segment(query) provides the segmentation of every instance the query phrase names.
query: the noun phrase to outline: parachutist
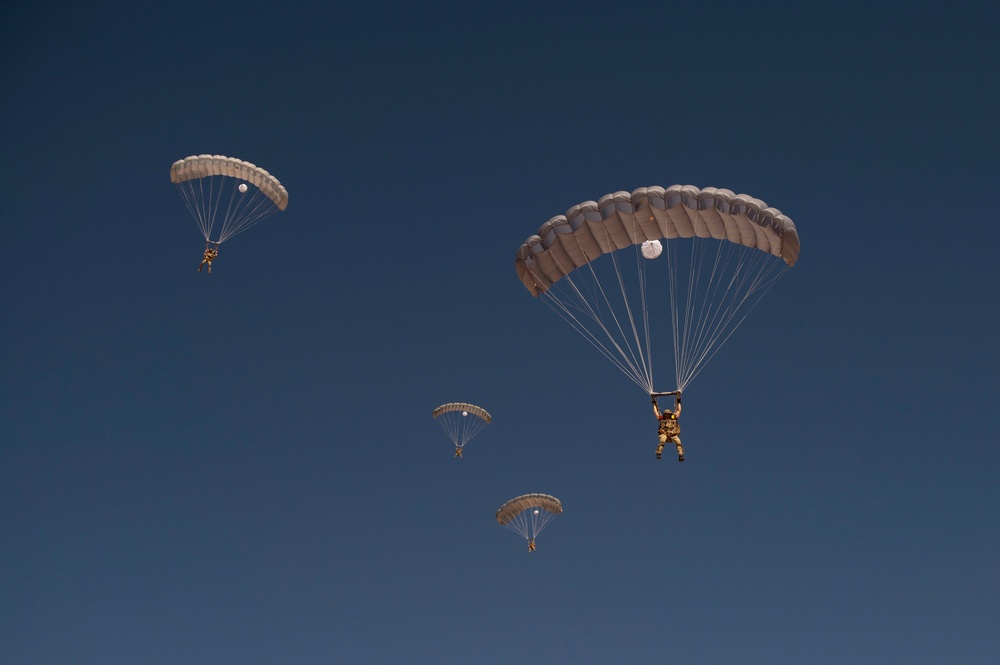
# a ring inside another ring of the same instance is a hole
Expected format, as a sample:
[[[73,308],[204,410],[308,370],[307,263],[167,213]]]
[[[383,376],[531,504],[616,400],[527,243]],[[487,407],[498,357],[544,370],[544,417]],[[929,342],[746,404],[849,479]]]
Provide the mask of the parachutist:
[[[523,495],[510,500],[503,504],[497,511],[496,516],[498,524],[506,527],[523,537],[528,543],[529,552],[535,551],[535,539],[551,520],[563,512],[562,503],[554,496],[543,494],[533,493]]]
[[[655,415],[659,421],[658,434],[658,445],[656,449],[656,458],[661,460],[663,449],[668,441],[675,444],[680,462],[684,462],[684,452],[679,436],[680,430],[678,418],[681,412],[681,397],[680,390],[665,394],[673,394],[675,399],[675,410],[666,409],[660,410],[657,402],[656,395],[651,395]]]
[[[212,271],[212,261],[218,257],[218,246],[212,247],[211,244],[207,244],[203,254],[203,259],[197,271],[201,272],[203,267],[207,264],[207,271],[210,275]]]
[[[433,410],[432,415],[440,424],[455,447],[455,458],[462,459],[464,446],[484,427],[491,423],[492,417],[486,410],[479,406],[463,402],[445,403]]]

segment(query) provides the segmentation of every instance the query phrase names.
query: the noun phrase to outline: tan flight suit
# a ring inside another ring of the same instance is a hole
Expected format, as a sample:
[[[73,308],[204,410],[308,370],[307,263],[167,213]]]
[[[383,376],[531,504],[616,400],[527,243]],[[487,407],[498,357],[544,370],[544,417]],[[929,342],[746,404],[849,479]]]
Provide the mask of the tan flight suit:
[[[678,420],[681,409],[681,405],[677,403],[675,412],[665,410],[661,413],[656,409],[659,422],[658,435],[659,441],[656,450],[657,458],[659,459],[667,442],[675,443],[680,462],[684,460],[684,451],[679,437],[680,429]]]
[[[201,272],[203,266],[207,265],[208,270],[207,271],[210,275],[212,270],[212,262],[218,255],[218,249],[206,249],[203,256],[203,260],[199,266],[198,272]]]

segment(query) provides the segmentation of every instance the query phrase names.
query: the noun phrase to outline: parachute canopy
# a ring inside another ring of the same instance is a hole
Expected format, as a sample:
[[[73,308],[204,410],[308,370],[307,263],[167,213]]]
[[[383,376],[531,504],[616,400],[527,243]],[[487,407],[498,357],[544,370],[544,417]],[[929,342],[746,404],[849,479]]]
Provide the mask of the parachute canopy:
[[[472,404],[459,402],[444,404],[434,409],[432,416],[436,418],[448,413],[459,412],[463,412],[463,414],[473,415],[482,420],[488,425],[492,419],[489,413],[481,407]]]
[[[433,410],[432,415],[441,425],[447,435],[457,449],[461,449],[482,429],[492,421],[491,415],[483,408],[472,404],[461,402],[454,402],[441,405]]]
[[[654,330],[659,323],[655,304],[670,302],[677,390],[684,389],[786,270],[796,264],[800,250],[799,235],[792,220],[759,199],[725,189],[675,185],[667,188],[647,187],[605,195],[598,201],[586,201],[547,221],[519,247],[515,257],[515,271],[528,292],[546,302],[648,394],[656,391],[653,375]]]
[[[175,184],[207,242],[220,243],[252,226],[263,219],[286,208],[288,203],[288,192],[275,177],[265,170],[249,162],[227,156],[202,154],[175,161],[170,170],[170,181]],[[222,223],[213,239],[213,230],[217,221]]]
[[[534,540],[550,521],[562,512],[562,505],[559,499],[546,494],[533,493],[523,495],[510,500],[505,503],[497,510],[496,515],[497,522],[513,531],[529,541],[533,550]]]
[[[523,512],[538,509],[554,516],[562,513],[562,505],[559,499],[547,494],[534,493],[523,495],[510,500],[505,503],[497,510],[496,517],[499,524],[506,526]]]
[[[713,238],[769,253],[784,260],[790,268],[797,262],[800,247],[797,231],[791,219],[758,199],[726,189],[674,185],[668,188],[646,186],[630,193],[621,191],[606,195],[597,202],[586,201],[569,209],[565,215],[553,217],[523,243],[516,256],[515,265],[519,278],[532,295],[539,296],[564,276],[601,256],[629,246],[662,239],[691,238]]]

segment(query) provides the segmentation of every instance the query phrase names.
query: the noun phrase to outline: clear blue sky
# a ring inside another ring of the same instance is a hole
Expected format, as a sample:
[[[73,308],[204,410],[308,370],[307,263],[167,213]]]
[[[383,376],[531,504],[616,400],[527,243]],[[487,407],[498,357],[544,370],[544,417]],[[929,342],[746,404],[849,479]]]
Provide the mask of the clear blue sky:
[[[413,663],[995,663],[1000,649],[997,292],[1000,9],[989,3],[607,3],[440,3],[335,5],[137,2],[104,4],[25,3],[0,9],[0,288],[0,661],[6,664]],[[684,395],[685,464],[652,459],[657,436],[647,397],[520,285],[512,265],[518,245],[550,217],[608,192],[675,183],[724,187],[758,196],[796,220],[802,257]],[[194,272],[204,244],[167,175],[173,160],[198,152],[234,155],[266,167],[290,190],[289,209],[225,244],[212,277]],[[566,511],[546,529],[534,554],[493,519],[499,504],[526,491],[557,495]],[[448,400],[481,403],[495,418],[458,462],[430,410]]]

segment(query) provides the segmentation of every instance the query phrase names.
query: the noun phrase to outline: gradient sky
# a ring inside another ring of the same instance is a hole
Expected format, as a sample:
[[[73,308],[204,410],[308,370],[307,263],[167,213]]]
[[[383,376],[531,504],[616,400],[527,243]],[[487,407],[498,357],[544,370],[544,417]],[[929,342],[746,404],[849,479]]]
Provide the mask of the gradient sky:
[[[0,294],[0,661],[6,664],[509,663],[995,663],[1000,652],[999,381],[996,202],[1000,147],[1000,8],[989,3],[537,3],[144,3],[25,3],[0,9]],[[683,432],[688,462],[655,461],[656,426],[646,396],[519,284],[513,269],[514,251],[546,219],[609,192],[674,183],[724,187],[757,196],[792,217],[803,241],[801,258],[685,393]],[[204,244],[167,175],[174,160],[199,152],[238,156],[271,170],[290,191],[289,209],[226,243],[211,277],[195,272]],[[558,495],[566,511],[546,529],[534,554],[493,518],[499,504],[527,491]],[[481,403],[495,418],[458,462],[430,410],[449,400]]]

